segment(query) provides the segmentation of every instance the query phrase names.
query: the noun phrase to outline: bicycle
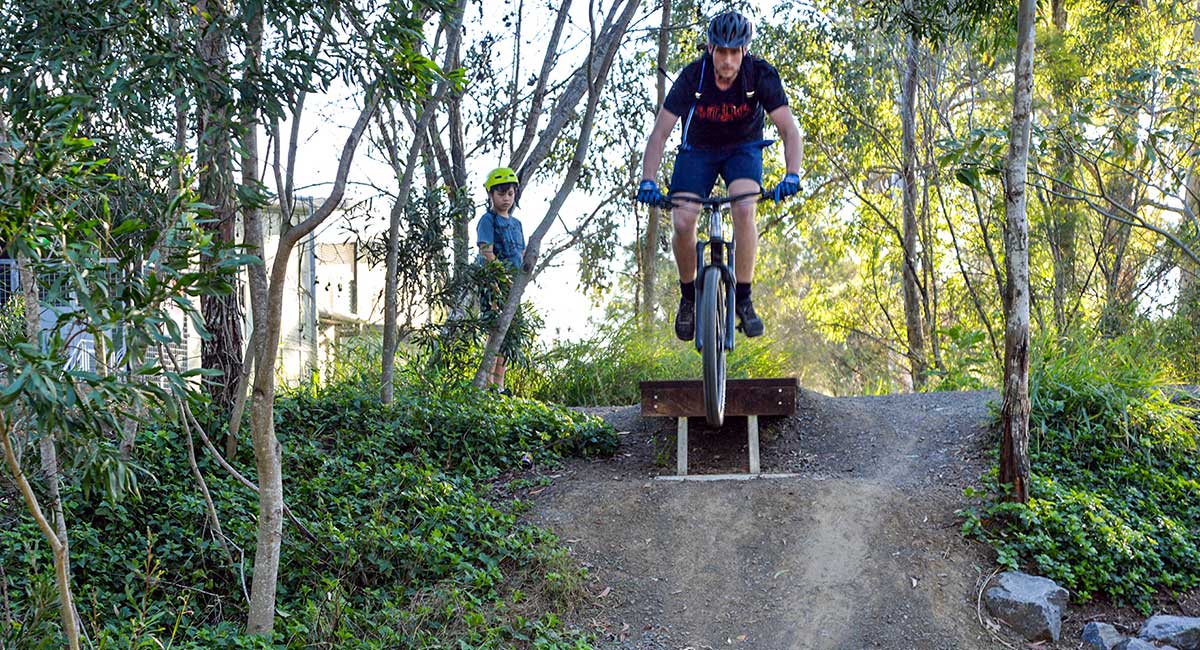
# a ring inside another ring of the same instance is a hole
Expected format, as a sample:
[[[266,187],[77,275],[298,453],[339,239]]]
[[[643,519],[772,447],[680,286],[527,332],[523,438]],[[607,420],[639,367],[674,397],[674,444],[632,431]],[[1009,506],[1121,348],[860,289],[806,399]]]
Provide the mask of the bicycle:
[[[736,282],[735,268],[736,246],[732,236],[727,241],[724,236],[724,216],[727,205],[754,197],[758,201],[771,197],[768,192],[758,191],[738,195],[704,199],[688,196],[667,196],[659,207],[670,209],[675,207],[674,200],[687,201],[701,205],[708,215],[708,240],[697,242],[696,294],[701,299],[695,300],[697,329],[695,333],[695,345],[703,360],[703,389],[707,424],[717,427],[723,425],[726,391],[726,354],[734,349],[735,290]],[[707,247],[709,255],[707,264],[705,253]]]

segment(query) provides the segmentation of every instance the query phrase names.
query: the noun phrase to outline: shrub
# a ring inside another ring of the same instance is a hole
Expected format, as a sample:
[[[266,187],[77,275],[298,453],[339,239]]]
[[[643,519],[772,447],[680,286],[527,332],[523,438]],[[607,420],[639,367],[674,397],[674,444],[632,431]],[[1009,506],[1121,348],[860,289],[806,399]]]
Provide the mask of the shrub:
[[[1141,341],[1133,337],[1112,341],[1071,341],[1040,346],[1031,374],[1031,475],[1029,504],[1004,503],[997,498],[968,511],[963,531],[988,543],[996,549],[1000,563],[1012,568],[1026,565],[1070,588],[1081,600],[1103,595],[1146,611],[1158,590],[1179,591],[1200,585],[1200,562],[1195,531],[1200,529],[1200,422],[1199,411],[1165,386],[1170,380],[1161,373],[1161,360]],[[993,469],[987,483],[994,485],[996,473]]]
[[[209,530],[201,497],[184,461],[184,443],[178,432],[160,426],[143,433],[137,463],[152,477],[141,480],[138,493],[118,502],[98,495],[90,504],[75,493],[65,502],[88,505],[68,512],[78,604],[89,634],[98,647],[253,648],[278,647],[405,648],[587,648],[588,635],[566,628],[560,617],[582,598],[582,575],[551,533],[520,522],[521,502],[496,501],[490,490],[491,478],[529,462],[554,464],[562,453],[600,453],[615,446],[615,434],[597,419],[535,402],[465,391],[435,397],[403,387],[392,406],[379,406],[376,394],[341,385],[280,398],[276,424],[285,453],[285,499],[306,530],[285,523],[275,639],[263,640],[241,636],[255,535],[256,499],[203,455],[200,463],[223,522],[230,558]],[[0,545],[16,626],[0,631],[0,646],[60,647],[50,554],[31,520],[24,516],[0,530]]]

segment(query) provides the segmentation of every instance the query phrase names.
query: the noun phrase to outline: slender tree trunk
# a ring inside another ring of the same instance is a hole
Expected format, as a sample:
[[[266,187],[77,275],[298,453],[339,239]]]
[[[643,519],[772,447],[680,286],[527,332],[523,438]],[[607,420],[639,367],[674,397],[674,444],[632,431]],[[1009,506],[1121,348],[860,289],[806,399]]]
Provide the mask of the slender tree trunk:
[[[56,439],[52,431],[43,430],[39,439],[40,458],[49,515],[40,505],[22,471],[11,443],[8,416],[0,414],[0,430],[9,467],[23,494],[28,508],[38,524],[51,548],[55,566],[56,581],[60,600],[60,614],[64,632],[71,650],[80,649],[79,620],[75,608],[71,585],[70,550],[64,513],[61,500]],[[18,252],[17,259],[24,301],[26,334],[28,342],[40,348],[41,329],[37,279],[27,255]],[[18,439],[26,439],[21,434]]]
[[[1180,268],[1180,287],[1177,302],[1177,313],[1189,320],[1194,328],[1200,328],[1200,267],[1191,261],[1188,256],[1184,256]],[[1189,205],[1193,215],[1200,217],[1200,170],[1195,162],[1186,184],[1184,201]],[[1188,245],[1194,250],[1200,250],[1200,233],[1195,233]],[[1196,148],[1193,152],[1192,161],[1200,160],[1200,148]]]
[[[924,348],[921,299],[919,284],[917,243],[919,239],[919,230],[916,214],[916,183],[915,120],[916,86],[919,69],[918,43],[910,33],[906,38],[906,55],[901,102],[903,198],[903,273],[902,277],[903,297],[910,368],[914,390],[920,390],[924,385],[927,372]]]
[[[247,627],[249,634],[270,636],[273,628],[282,533],[283,499],[281,449],[274,430],[275,363],[281,332],[281,317],[288,262],[295,245],[330,216],[342,199],[352,160],[364,132],[377,107],[379,92],[372,86],[366,90],[365,104],[343,146],[336,177],[329,196],[314,213],[281,234],[273,261],[269,278],[266,315],[261,327],[260,353],[254,364],[255,376],[253,388],[251,420],[256,465],[259,479],[259,503],[257,539]]]
[[[1011,499],[1027,503],[1030,466],[1028,446],[1030,405],[1029,387],[1030,317],[1028,233],[1026,181],[1032,117],[1033,65],[1036,0],[1020,0],[1019,7],[1012,121],[1005,187],[1006,334],[1001,423],[1003,435],[999,479],[1001,484],[1011,485]]]
[[[448,78],[443,78],[438,84],[434,93],[422,106],[421,113],[413,130],[413,138],[405,161],[393,161],[393,168],[403,165],[403,176],[399,180],[397,199],[390,214],[386,260],[385,305],[383,336],[381,403],[386,404],[393,402],[395,357],[398,347],[398,306],[397,302],[398,278],[399,228],[407,204],[419,153],[424,147],[429,125],[437,108],[445,96],[450,84]],[[451,22],[447,28],[447,49],[443,71],[449,75],[451,62],[457,60],[459,45],[461,41],[461,25],[465,0],[458,0],[452,14]]]
[[[236,211],[235,207],[232,156],[232,133],[229,109],[231,98],[227,96],[229,57],[228,45],[229,21],[223,0],[198,0],[196,8],[201,30],[197,53],[205,69],[205,80],[198,102],[198,151],[200,199],[212,207],[211,223],[206,226],[220,243],[231,244],[235,241]],[[222,377],[210,384],[210,394],[216,407],[227,413],[232,409],[236,398],[236,390],[241,371],[242,341],[242,315],[237,290],[227,295],[206,295],[201,297],[201,311],[210,337],[203,340],[200,348],[203,367],[222,371]],[[207,270],[213,270],[215,259],[207,258],[201,261]]]
[[[505,304],[485,346],[484,355],[474,379],[474,385],[481,389],[485,386],[504,338],[520,304],[525,290],[532,279],[536,268],[542,239],[557,217],[563,203],[572,191],[579,177],[589,144],[599,97],[603,89],[618,47],[639,4],[636,0],[628,0],[619,18],[611,26],[607,42],[602,46],[594,47],[591,55],[582,68],[586,73],[587,106],[581,121],[579,134],[570,165],[564,178],[545,215],[529,239],[521,269],[514,279]],[[526,168],[535,169],[544,155],[537,150],[548,150],[551,143],[541,142],[534,153],[525,163]],[[556,108],[556,117],[574,108],[574,102],[560,105]],[[548,130],[553,137],[557,137],[557,131]],[[603,54],[598,57],[600,47],[603,47]],[[620,5],[614,4],[611,9],[615,10]],[[599,38],[598,43],[607,39]]]
[[[641,319],[644,326],[651,326],[655,317],[657,301],[656,293],[659,228],[663,212],[656,206],[651,206],[648,211],[648,217],[642,266],[642,298]],[[672,1],[663,0],[661,15],[656,62],[656,114],[663,106],[665,99],[665,70],[667,62]]]
[[[1136,269],[1131,268],[1126,258],[1132,233],[1132,225],[1107,218],[1104,223],[1101,253],[1105,258],[1102,265],[1105,284],[1105,300],[1100,319],[1100,331],[1107,336],[1119,336],[1130,326],[1129,311],[1133,298]],[[1110,199],[1123,209],[1127,215],[1138,210],[1133,180],[1123,176],[1112,181],[1110,188]]]
[[[259,355],[260,325],[265,321],[268,292],[261,212],[255,199],[242,200],[243,242],[263,263],[246,266],[251,297],[252,324],[250,339],[243,357],[227,434],[225,452],[227,458],[232,458],[236,452],[249,381],[252,376],[253,360]],[[248,99],[254,96],[249,86],[258,74],[261,66],[263,21],[262,4],[250,1],[245,8],[250,15],[247,30],[249,44],[245,68],[246,88],[243,113],[241,117],[243,133],[241,168],[242,195],[249,197],[260,195],[261,186],[257,173],[260,167],[258,105]]]

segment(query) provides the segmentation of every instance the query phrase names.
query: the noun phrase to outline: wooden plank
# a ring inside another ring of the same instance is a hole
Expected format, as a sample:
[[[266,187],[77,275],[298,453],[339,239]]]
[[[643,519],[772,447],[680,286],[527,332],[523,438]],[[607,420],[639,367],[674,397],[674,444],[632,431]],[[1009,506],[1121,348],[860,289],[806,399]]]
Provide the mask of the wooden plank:
[[[770,415],[790,415],[795,412],[798,392],[798,382],[796,378],[766,378],[762,379],[736,379],[727,381],[725,414],[729,416]],[[640,382],[642,415],[649,417],[692,417],[705,415],[702,381],[696,380],[659,380]]]

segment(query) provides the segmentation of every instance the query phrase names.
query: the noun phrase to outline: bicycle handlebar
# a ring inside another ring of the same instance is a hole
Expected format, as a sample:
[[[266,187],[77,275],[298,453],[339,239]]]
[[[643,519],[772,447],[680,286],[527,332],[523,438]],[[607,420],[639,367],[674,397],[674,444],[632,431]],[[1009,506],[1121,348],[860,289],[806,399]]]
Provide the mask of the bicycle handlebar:
[[[756,202],[771,198],[771,193],[766,191],[756,191],[732,196],[718,197],[703,199],[697,197],[689,196],[668,195],[659,203],[658,207],[663,208],[673,208],[677,207],[674,201],[677,200],[695,203],[707,208],[714,209],[722,205],[729,204],[753,197],[756,199]]]

